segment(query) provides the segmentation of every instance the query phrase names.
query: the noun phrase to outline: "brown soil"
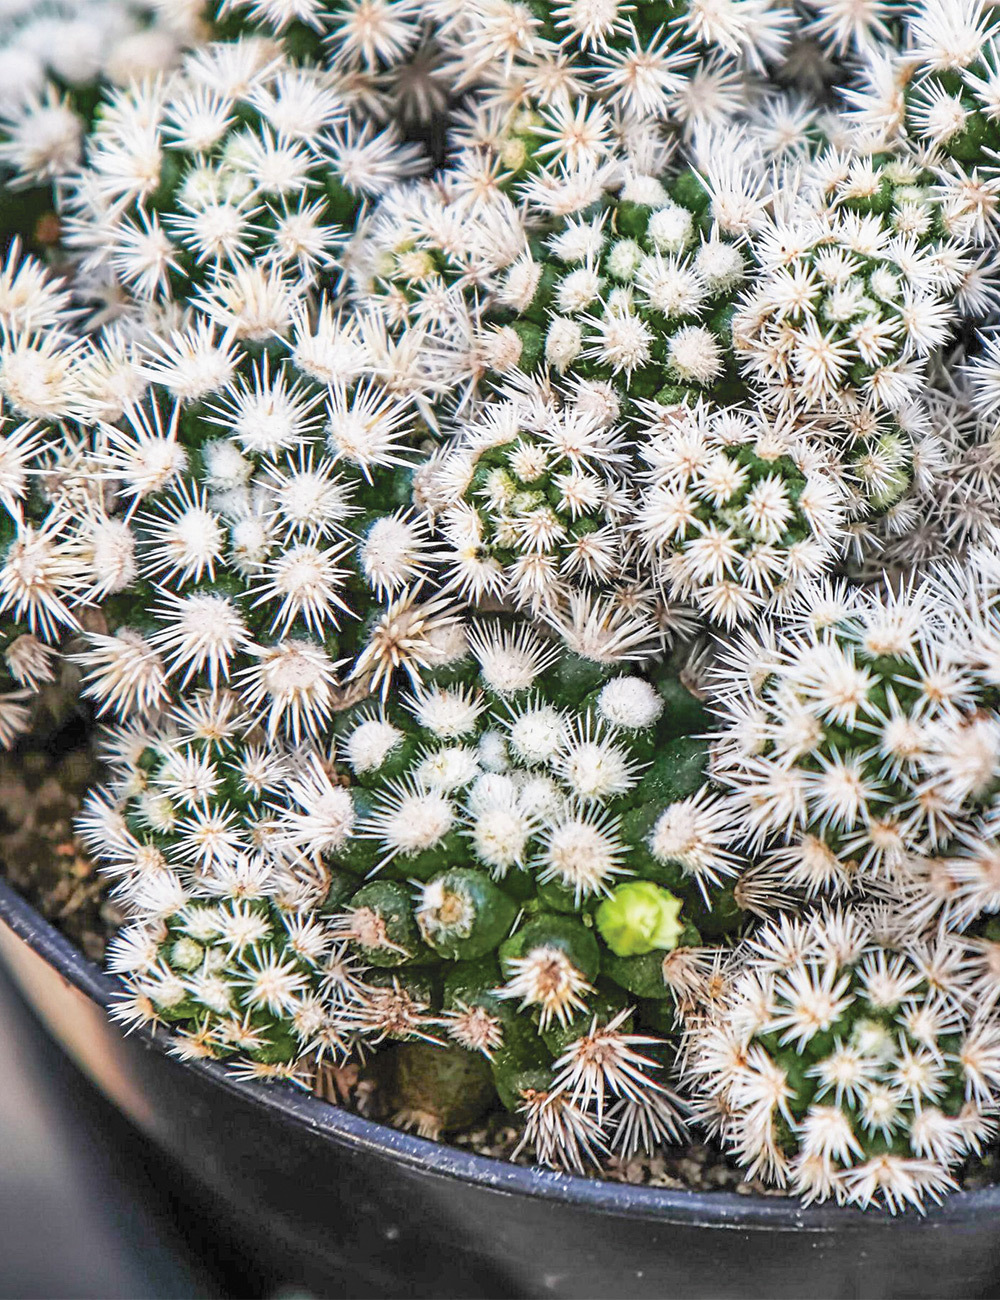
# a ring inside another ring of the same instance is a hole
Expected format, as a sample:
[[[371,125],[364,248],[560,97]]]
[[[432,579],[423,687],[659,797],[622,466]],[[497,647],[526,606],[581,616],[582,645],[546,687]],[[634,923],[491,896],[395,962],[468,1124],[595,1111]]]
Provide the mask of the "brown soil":
[[[124,920],[109,897],[109,882],[99,874],[74,835],[73,823],[87,789],[98,779],[98,766],[86,747],[74,747],[56,758],[42,749],[24,748],[0,755],[0,869],[13,886],[34,904],[41,914],[70,938],[92,960],[101,964],[109,938]]]

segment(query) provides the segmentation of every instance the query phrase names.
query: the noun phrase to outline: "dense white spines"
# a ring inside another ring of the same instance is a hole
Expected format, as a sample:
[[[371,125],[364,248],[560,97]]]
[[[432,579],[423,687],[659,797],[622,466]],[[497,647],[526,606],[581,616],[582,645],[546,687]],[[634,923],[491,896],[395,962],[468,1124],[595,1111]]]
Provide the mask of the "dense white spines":
[[[619,435],[577,404],[560,404],[556,397],[530,404],[514,400],[488,408],[433,468],[439,492],[437,524],[446,541],[451,583],[462,593],[475,599],[492,594],[504,595],[527,609],[558,609],[568,587],[604,587],[621,574],[624,553],[621,523],[628,517],[629,498],[620,474]]]
[[[821,910],[801,922],[765,929],[733,956],[725,993],[712,1015],[689,1031],[685,1069],[721,1137],[751,1171],[811,1201],[833,1199],[862,1206],[881,1205],[893,1213],[940,1198],[955,1186],[953,1170],[991,1138],[998,1076],[995,1067],[996,1022],[977,1019],[962,967],[951,966],[950,978],[939,978],[948,965],[884,948],[864,914]]]
[[[843,469],[819,448],[810,448],[791,426],[771,425],[761,414],[735,410],[714,411],[702,407],[663,409],[653,421],[641,453],[647,467],[635,525],[649,561],[675,599],[693,599],[711,620],[728,627],[785,600],[799,585],[819,575],[832,563],[843,543],[845,515]]]
[[[357,1044],[451,1043],[477,1055],[540,1161],[579,1170],[679,1140],[688,1102],[754,1175],[805,1195],[899,1208],[941,1195],[989,1136],[998,1075],[998,643],[997,347],[985,326],[996,317],[997,51],[989,13],[978,3],[810,0],[797,11],[762,0],[661,9],[600,0],[555,3],[265,0],[103,6],[23,3],[0,18],[0,171],[24,238],[52,250],[60,281],[14,244],[0,266],[0,745],[13,744],[72,679],[104,726],[108,781],[90,796],[78,827],[130,918],[110,957],[130,987],[119,1014],[129,1025],[169,1023],[181,1055],[224,1057],[247,1077],[306,1080]],[[52,185],[58,215],[31,204]]]
[[[921,394],[929,357],[949,341],[955,317],[949,299],[962,280],[969,257],[959,241],[927,240],[934,221],[933,198],[921,169],[869,170],[864,186],[859,183],[859,170],[834,154],[823,157],[803,195],[771,219],[754,245],[761,272],[742,302],[733,324],[735,346],[749,373],[773,403],[808,411],[897,410]],[[888,187],[892,200],[887,212],[871,201]]]
[[[287,64],[263,43],[248,40],[210,46],[189,57],[174,75],[113,92],[88,142],[87,163],[64,198],[67,243],[82,255],[84,270],[143,301],[182,297],[199,287],[208,313],[238,334],[249,338],[287,329],[291,301],[332,264],[344,237],[338,227],[361,196],[379,190],[414,167],[417,155],[387,128],[375,138],[348,120],[344,98],[318,70]],[[363,150],[358,152],[359,132],[382,153],[381,166],[365,164]]]
[[[995,565],[981,552],[972,555],[970,575],[948,567],[896,597],[840,593],[802,604],[799,629],[778,637],[749,637],[730,659],[718,695],[721,723],[713,769],[742,809],[740,834],[798,888],[810,893],[899,890],[904,913],[917,928],[939,915],[951,926],[966,927],[997,909],[992,876],[991,831],[997,724],[991,686],[996,637]]]

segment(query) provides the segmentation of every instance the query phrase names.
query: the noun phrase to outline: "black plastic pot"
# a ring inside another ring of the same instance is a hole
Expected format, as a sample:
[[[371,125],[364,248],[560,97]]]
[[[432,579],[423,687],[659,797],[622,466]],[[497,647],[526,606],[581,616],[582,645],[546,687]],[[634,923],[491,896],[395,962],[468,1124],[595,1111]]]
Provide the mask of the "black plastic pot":
[[[556,1297],[1000,1297],[1000,1187],[955,1195],[924,1217],[868,1214],[826,1206],[804,1209],[792,1200],[632,1187],[508,1165],[403,1134],[286,1088],[236,1082],[212,1062],[181,1063],[167,1055],[163,1038],[137,1033],[124,1037],[105,1012],[116,986],[0,881],[0,954],[30,1003],[72,1057],[108,1096],[227,1210],[248,1248],[284,1278],[326,1295]]]

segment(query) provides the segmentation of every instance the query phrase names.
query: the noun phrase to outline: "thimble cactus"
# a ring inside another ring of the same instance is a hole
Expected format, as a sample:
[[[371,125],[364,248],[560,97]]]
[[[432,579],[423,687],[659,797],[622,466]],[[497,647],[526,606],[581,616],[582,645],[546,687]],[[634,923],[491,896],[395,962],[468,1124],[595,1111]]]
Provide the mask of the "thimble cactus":
[[[592,132],[609,134],[612,114],[627,121],[672,120],[683,125],[708,118],[712,107],[737,80],[740,66],[758,68],[780,57],[788,41],[789,19],[783,8],[763,0],[740,0],[723,8],[698,1],[669,7],[653,4],[632,7],[618,0],[597,4],[581,2],[523,5],[510,0],[478,0],[462,6],[450,0],[436,0],[429,8],[440,25],[439,38],[452,57],[462,60],[468,80],[494,94],[505,107],[524,110],[526,100],[550,153],[560,161],[566,135],[580,147],[580,131],[570,129],[574,114],[582,115],[582,108],[561,102],[555,91],[567,82],[588,96]]]
[[[100,284],[118,285],[141,301],[201,299],[209,316],[231,325],[233,304],[255,303],[257,337],[267,335],[286,308],[290,280],[313,280],[329,269],[363,198],[411,170],[416,154],[389,129],[377,132],[351,121],[343,98],[316,69],[283,61],[264,43],[248,39],[212,45],[191,53],[171,77],[114,90],[100,107],[87,142],[87,160],[64,197],[66,243],[81,254],[83,268]]]
[[[802,411],[897,410],[921,394],[929,359],[949,341],[955,321],[951,299],[972,259],[942,231],[938,208],[919,171],[898,160],[879,171],[859,169],[840,178],[835,158],[817,164],[819,194],[804,198],[768,225],[753,243],[759,270],[733,318],[733,344],[745,371],[773,403]]]
[[[941,1197],[955,1185],[952,1171],[993,1136],[992,1110],[998,1085],[996,1025],[977,1021],[967,1005],[962,961],[954,961],[945,944],[904,953],[885,946],[863,914],[820,910],[808,918],[764,929],[736,954],[722,1011],[691,1031],[686,1062],[714,1125],[747,1168],[811,1201],[830,1198],[859,1205],[880,1204],[894,1213]]]
[[[805,600],[799,627],[776,639],[751,635],[720,671],[737,672],[740,684],[720,704],[721,726],[715,745],[713,772],[742,806],[746,837],[776,864],[794,886],[809,893],[840,892],[890,877],[908,855],[934,839],[936,824],[930,803],[921,797],[921,761],[927,750],[928,729],[940,714],[938,659],[934,653],[931,603],[927,591],[912,590],[897,599],[847,598],[834,588],[827,599]]]
[[[332,886],[315,844],[330,852],[345,843],[355,821],[351,794],[329,775],[320,753],[269,745],[263,731],[249,723],[233,693],[196,693],[152,728],[110,734],[106,751],[112,774],[105,790],[89,797],[79,823],[80,834],[116,880],[115,892],[132,921],[118,934],[109,952],[109,968],[127,978],[129,991],[117,1006],[117,1015],[129,1024],[168,1024],[176,1030],[173,1048],[181,1056],[231,1059],[245,1077],[303,1081],[323,1058],[345,1059],[361,1029],[362,973],[338,941],[322,910]],[[274,805],[290,807],[279,833]]]
[[[625,549],[622,524],[631,516],[632,504],[623,473],[627,462],[619,435],[589,410],[552,394],[552,400],[531,403],[514,401],[491,404],[441,458],[433,473],[440,489],[438,528],[445,542],[455,585],[470,596],[500,595],[526,610],[558,609],[568,590],[606,590],[625,570]]]
[[[254,359],[205,326],[177,332],[143,393],[113,424],[105,422],[90,456],[75,473],[107,476],[118,488],[110,500],[91,504],[78,531],[91,536],[89,599],[100,604],[104,627],[88,631],[78,656],[87,695],[102,712],[148,712],[194,688],[238,685],[245,706],[273,735],[318,736],[351,691],[386,690],[397,672],[446,661],[462,641],[455,603],[420,588],[431,567],[428,529],[408,503],[419,428],[407,393],[397,394],[373,377],[358,381],[368,352],[360,338],[346,356],[331,312],[314,322],[299,318],[292,327],[289,359],[266,352]],[[326,361],[340,343],[337,376],[327,376]]]
[[[868,61],[850,95],[860,121],[890,145],[906,138],[927,155],[943,159],[949,175],[947,212],[949,219],[967,224],[980,236],[994,225],[993,206],[981,187],[982,175],[991,166],[998,139],[994,99],[997,74],[995,29],[988,11],[976,4],[958,6],[926,0],[910,14],[902,46]]]
[[[315,917],[242,889],[243,881],[235,881],[231,895],[220,889],[207,898],[193,899],[160,923],[147,921],[129,926],[117,937],[109,953],[109,969],[128,975],[129,991],[115,1006],[115,1016],[126,1024],[164,1024],[172,1027],[171,1050],[183,1059],[231,1059],[234,1076],[264,1081],[279,1080],[307,1084],[318,1060],[341,1060],[352,1051],[362,983],[327,929]]]
[[[184,45],[196,39],[197,19],[184,5],[164,6],[156,13],[139,0],[85,0],[80,4],[52,4],[44,0],[26,0],[6,8],[0,18],[0,172],[6,189],[0,232],[18,233],[46,246],[54,242],[59,232],[52,213],[52,187],[78,164],[94,110],[104,88],[135,78],[156,78],[177,63]],[[12,215],[20,225],[8,224]]]
[[[447,1137],[492,1111],[538,1163],[635,1179],[694,1125],[721,1139],[747,1176],[811,1199],[901,1209],[943,1196],[993,1138],[1000,1053],[998,394],[997,342],[975,331],[997,316],[994,25],[979,5],[883,6],[582,2],[225,0],[76,8],[24,1],[0,21],[0,746],[16,745],[57,695],[71,695],[106,768],[78,818],[78,840],[99,862],[124,923],[109,949],[123,1022],[256,1081],[286,1079],[431,1137]]]
[[[585,1128],[602,1084],[593,1082],[566,1096],[558,1080],[576,1042],[604,1026],[609,1037],[646,1015],[659,1032],[654,1038],[624,1034],[622,1051],[638,1070],[633,1041],[662,1050],[672,1016],[665,1008],[683,1001],[683,980],[673,986],[670,953],[699,946],[699,926],[717,936],[738,923],[741,913],[728,885],[739,865],[726,848],[726,809],[704,788],[702,743],[675,731],[682,718],[646,678],[567,659],[525,629],[495,623],[476,627],[467,663],[446,671],[447,683],[427,681],[403,705],[375,712],[366,704],[340,719],[340,757],[354,779],[359,832],[335,860],[370,879],[348,899],[335,927],[365,964],[406,975],[439,972],[444,1023],[454,1041],[489,1058],[501,1099],[513,1110],[555,1090]],[[593,1067],[635,1120],[645,1101]],[[577,1166],[583,1158],[567,1117],[561,1160]],[[598,1106],[591,1138],[600,1146],[603,1108]]]
[[[748,639],[728,663],[742,681],[719,707],[721,726],[715,744],[713,773],[742,807],[746,838],[791,884],[809,894],[895,888],[913,915],[926,921],[942,911],[957,928],[997,909],[990,868],[995,859],[989,827],[996,791],[997,718],[993,692],[997,642],[995,564],[981,552],[971,558],[968,572],[947,569],[893,597],[831,589],[802,603],[796,629],[776,638]]]
[[[496,293],[492,327],[484,337],[485,358],[501,376],[517,369],[530,374],[540,363],[585,391],[601,393],[616,415],[634,416],[639,400],[652,398],[669,403],[710,392],[723,396],[742,392],[731,349],[731,321],[734,299],[749,269],[744,251],[714,216],[710,197],[696,176],[686,173],[670,180],[642,174],[627,180],[618,193],[558,221],[509,267]]]
[[[648,466],[636,514],[636,528],[654,569],[674,598],[692,600],[715,622],[730,626],[774,605],[830,566],[844,538],[844,486],[837,464],[787,431],[741,409],[714,411],[702,404],[695,407],[667,407],[653,424],[639,454]]]

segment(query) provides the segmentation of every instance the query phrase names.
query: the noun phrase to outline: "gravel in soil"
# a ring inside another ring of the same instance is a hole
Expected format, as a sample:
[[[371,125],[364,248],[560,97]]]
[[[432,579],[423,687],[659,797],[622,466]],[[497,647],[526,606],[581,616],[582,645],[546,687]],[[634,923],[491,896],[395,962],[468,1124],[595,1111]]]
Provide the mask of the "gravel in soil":
[[[109,897],[109,881],[100,875],[74,834],[73,823],[88,788],[98,780],[99,769],[87,746],[76,746],[57,757],[43,749],[23,747],[14,752],[0,754],[0,864],[8,881],[92,960],[102,964],[107,942],[125,919]]]

